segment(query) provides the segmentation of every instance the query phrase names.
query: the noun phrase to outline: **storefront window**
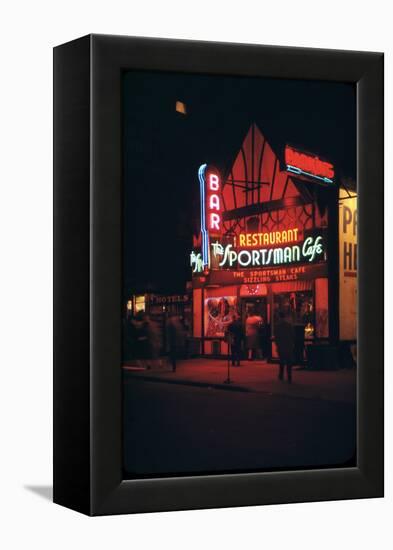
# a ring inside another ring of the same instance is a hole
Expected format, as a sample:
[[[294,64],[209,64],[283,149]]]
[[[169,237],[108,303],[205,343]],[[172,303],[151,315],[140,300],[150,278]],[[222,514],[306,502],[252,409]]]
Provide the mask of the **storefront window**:
[[[236,304],[237,306],[237,300],[235,296],[226,296],[222,297],[210,297],[205,300],[205,337],[223,337],[225,333],[227,325],[232,321],[233,316],[237,311]]]
[[[135,313],[137,313],[141,311],[145,312],[146,308],[145,296],[143,295],[141,296],[136,296],[135,299]]]

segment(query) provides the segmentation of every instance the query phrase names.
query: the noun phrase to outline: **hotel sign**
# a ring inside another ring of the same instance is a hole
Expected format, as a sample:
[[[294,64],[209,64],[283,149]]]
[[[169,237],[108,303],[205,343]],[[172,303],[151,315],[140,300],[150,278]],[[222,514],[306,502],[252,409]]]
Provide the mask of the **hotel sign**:
[[[178,303],[184,303],[189,301],[189,297],[187,294],[181,295],[168,295],[164,296],[155,294],[151,294],[149,297],[150,304],[163,305]]]

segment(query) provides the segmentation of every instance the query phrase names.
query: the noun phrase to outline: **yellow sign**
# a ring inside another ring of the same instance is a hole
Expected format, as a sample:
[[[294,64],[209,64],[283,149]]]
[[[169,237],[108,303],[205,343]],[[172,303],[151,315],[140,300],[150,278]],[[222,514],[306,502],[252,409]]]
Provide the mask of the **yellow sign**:
[[[291,242],[294,242],[298,240],[298,228],[270,232],[250,233],[243,233],[239,234],[237,241],[235,236],[234,245],[242,247],[265,246],[269,246],[278,245]]]
[[[352,196],[354,197],[341,199],[339,203],[339,260],[340,264],[339,273],[339,302],[340,324],[340,340],[357,340],[357,196]]]

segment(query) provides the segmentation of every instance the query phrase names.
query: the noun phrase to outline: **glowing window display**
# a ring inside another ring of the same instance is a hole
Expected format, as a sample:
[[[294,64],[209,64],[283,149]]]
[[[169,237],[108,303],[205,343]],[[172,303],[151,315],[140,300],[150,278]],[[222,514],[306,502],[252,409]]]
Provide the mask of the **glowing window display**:
[[[140,295],[135,297],[135,313],[137,313],[141,311],[144,312],[146,311],[146,300],[144,295]]]
[[[204,324],[205,328],[204,332],[206,337],[223,337],[228,325],[233,320],[233,315],[237,313],[237,300],[236,296],[224,296],[222,297],[212,297],[205,299],[205,305],[204,309],[205,315]]]

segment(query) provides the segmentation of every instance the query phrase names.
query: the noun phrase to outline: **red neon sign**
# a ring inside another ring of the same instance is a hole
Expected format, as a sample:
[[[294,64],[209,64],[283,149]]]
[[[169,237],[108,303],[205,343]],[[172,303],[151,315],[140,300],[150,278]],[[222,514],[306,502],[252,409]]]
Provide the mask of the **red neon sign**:
[[[221,205],[221,184],[218,172],[213,168],[209,167],[206,172],[206,224],[208,232],[212,236],[220,236],[222,228]]]
[[[286,146],[285,151],[285,163],[289,166],[297,168],[307,174],[322,178],[327,178],[331,181],[334,177],[334,166],[330,163],[326,161],[323,161],[317,156],[301,152],[289,146]]]

